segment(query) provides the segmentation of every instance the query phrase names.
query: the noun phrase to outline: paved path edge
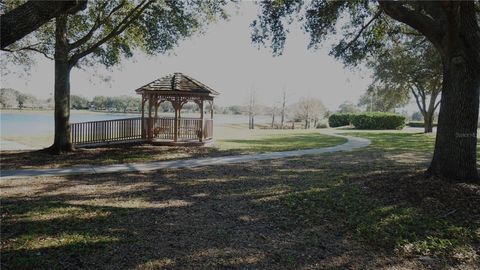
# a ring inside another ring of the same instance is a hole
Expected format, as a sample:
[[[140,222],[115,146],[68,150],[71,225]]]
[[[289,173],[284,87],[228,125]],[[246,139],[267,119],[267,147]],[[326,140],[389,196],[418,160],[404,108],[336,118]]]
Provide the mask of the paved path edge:
[[[57,176],[87,174],[96,174],[122,172],[145,172],[164,169],[172,169],[179,168],[233,164],[254,161],[267,160],[302,156],[307,155],[312,155],[345,151],[350,151],[356,149],[366,147],[372,143],[369,139],[341,135],[328,132],[322,132],[323,134],[347,139],[346,143],[330,147],[277,152],[270,152],[255,154],[236,155],[230,156],[212,157],[193,159],[177,160],[140,163],[132,163],[109,165],[101,165],[95,166],[89,165],[65,168],[7,170],[0,172],[0,180],[16,178],[23,178],[45,176]]]

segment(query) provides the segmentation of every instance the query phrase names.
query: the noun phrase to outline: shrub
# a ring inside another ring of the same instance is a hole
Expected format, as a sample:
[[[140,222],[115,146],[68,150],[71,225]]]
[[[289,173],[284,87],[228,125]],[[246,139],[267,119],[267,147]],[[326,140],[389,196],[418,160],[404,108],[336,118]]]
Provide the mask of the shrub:
[[[328,128],[328,124],[326,123],[318,123],[316,127],[318,129]]]
[[[348,113],[335,113],[331,115],[328,120],[329,124],[330,127],[334,127],[347,126],[351,124],[351,118],[352,114]]]
[[[405,122],[406,118],[401,115],[390,113],[383,113],[376,112],[372,113],[365,113],[355,114],[351,115],[350,119],[352,124],[358,129],[401,129],[405,126]]]
[[[410,121],[407,125],[410,127],[424,127],[424,122],[422,121]],[[436,127],[437,125],[437,123],[433,123],[433,127]]]

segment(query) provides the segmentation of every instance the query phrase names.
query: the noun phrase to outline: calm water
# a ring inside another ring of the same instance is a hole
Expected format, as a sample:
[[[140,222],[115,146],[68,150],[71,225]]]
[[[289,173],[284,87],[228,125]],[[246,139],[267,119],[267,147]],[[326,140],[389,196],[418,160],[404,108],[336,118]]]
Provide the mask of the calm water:
[[[53,134],[54,126],[54,122],[53,111],[2,111],[0,114],[0,134],[2,137],[21,136],[43,136]],[[138,117],[141,115],[133,114],[111,113],[102,113],[83,111],[72,111],[70,121],[75,122],[95,121]],[[214,115],[214,124],[235,124],[248,123],[248,117],[241,115]],[[268,123],[270,117],[266,116],[259,116],[255,119],[257,123]],[[167,114],[161,114],[164,116],[171,116]],[[186,117],[193,116],[191,115],[183,115]],[[194,117],[198,117],[196,114]]]

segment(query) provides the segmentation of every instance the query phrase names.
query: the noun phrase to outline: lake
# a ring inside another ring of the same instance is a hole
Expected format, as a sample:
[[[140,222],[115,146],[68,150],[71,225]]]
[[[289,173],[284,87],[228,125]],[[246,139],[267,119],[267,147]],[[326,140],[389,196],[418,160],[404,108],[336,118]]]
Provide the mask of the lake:
[[[30,136],[34,137],[41,136],[46,136],[53,135],[54,129],[54,118],[53,111],[30,111],[26,110],[22,111],[0,111],[0,133],[1,137]],[[95,121],[128,118],[140,117],[140,114],[108,113],[72,110],[71,113],[70,122],[76,122]],[[214,122],[216,125],[220,124],[248,124],[248,117],[241,115],[214,115]],[[255,119],[257,123],[268,123],[271,119],[267,116],[257,116]],[[182,114],[186,117],[198,117],[198,114]],[[162,113],[161,116],[173,116],[173,114],[166,113]]]

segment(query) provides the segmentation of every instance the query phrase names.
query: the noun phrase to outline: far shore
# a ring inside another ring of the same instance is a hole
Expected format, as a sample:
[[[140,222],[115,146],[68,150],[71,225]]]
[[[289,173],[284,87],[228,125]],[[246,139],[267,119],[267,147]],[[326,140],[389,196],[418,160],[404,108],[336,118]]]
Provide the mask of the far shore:
[[[40,112],[45,113],[49,112],[53,113],[55,109],[51,109],[31,108],[23,108],[25,109],[12,108],[2,109],[4,108],[0,109],[0,113],[23,113]],[[71,109],[70,111],[73,112],[97,113],[101,113],[122,114],[139,114],[142,112],[136,112],[129,111],[125,112],[117,111],[97,110],[82,109],[82,110]]]

